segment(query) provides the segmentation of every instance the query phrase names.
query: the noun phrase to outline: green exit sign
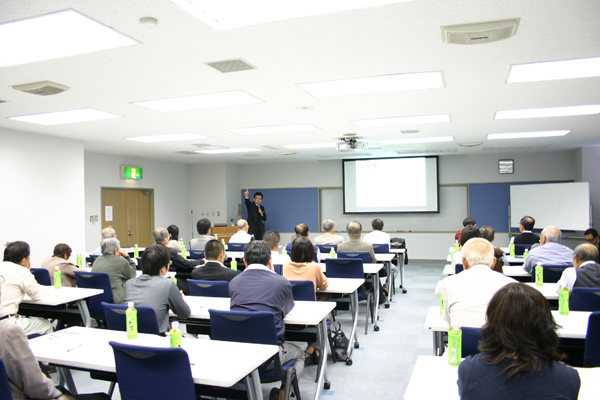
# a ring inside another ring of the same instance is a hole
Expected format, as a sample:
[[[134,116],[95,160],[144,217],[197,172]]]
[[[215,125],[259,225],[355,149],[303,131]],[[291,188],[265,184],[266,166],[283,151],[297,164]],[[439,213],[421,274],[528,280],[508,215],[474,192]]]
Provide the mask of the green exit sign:
[[[135,167],[121,166],[121,178],[124,179],[142,179],[143,177],[143,169],[139,167]]]

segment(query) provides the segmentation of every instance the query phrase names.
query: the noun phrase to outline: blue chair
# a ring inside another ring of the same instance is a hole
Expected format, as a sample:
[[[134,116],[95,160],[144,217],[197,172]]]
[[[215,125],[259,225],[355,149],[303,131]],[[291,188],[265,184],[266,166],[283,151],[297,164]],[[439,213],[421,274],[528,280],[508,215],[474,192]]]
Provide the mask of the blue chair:
[[[247,243],[235,243],[229,242],[227,246],[227,251],[232,252],[243,252],[244,250],[244,248]]]
[[[464,269],[464,267],[462,263],[458,264],[455,264],[455,274],[457,274],[463,271]]]
[[[572,268],[574,265],[543,265],[543,283],[557,283],[560,279],[564,270],[567,268]],[[535,283],[535,267],[534,265],[531,275],[531,281]]]
[[[111,303],[113,302],[113,295],[109,277],[107,273],[90,272],[78,271],[74,271],[76,279],[77,287],[86,288],[102,289],[104,292],[100,294],[90,297],[87,299],[90,315],[98,321],[104,321],[105,319],[104,309],[102,306],[102,302]]]
[[[125,312],[128,307],[127,305],[113,304],[102,302],[106,320],[107,329],[111,330],[126,331],[126,319]],[[154,334],[158,335],[160,333],[155,310],[153,308],[145,306],[137,306],[136,304],[138,327],[138,332],[141,333]]]
[[[122,399],[130,400],[174,399],[185,400],[196,400],[196,394],[194,382],[192,377],[189,358],[187,352],[181,348],[156,348],[124,344],[112,341],[108,343],[113,347],[116,367],[116,373]]]
[[[6,369],[4,364],[2,360],[0,358],[0,398],[3,399],[7,400],[11,400],[13,399],[10,386]]]
[[[283,276],[283,265],[281,264],[273,264],[274,270],[276,273],[282,276]]]
[[[288,253],[289,254],[291,253],[292,249],[292,244],[291,242],[286,245],[286,250]]]
[[[373,244],[373,247],[374,253],[390,254],[389,248],[389,244],[385,243],[387,244]]]
[[[465,327],[461,327],[462,331],[462,347],[461,354],[462,358],[479,353],[478,346],[481,339],[481,328]]]
[[[308,280],[293,280],[289,282],[292,286],[292,292],[294,300],[299,301],[316,301],[315,294],[315,290],[313,282]]]
[[[190,259],[201,259],[205,258],[205,251],[203,250],[196,250],[191,249],[187,250]]]
[[[329,254],[330,253],[332,248],[337,252],[337,245],[335,244],[318,244],[315,246],[319,248],[321,253],[325,254],[325,253]]]
[[[584,359],[585,366],[600,367],[600,312],[594,312],[590,314],[585,342]]]
[[[530,244],[515,244],[515,256],[522,256],[527,248],[528,251],[529,250],[530,250],[532,245]]]
[[[30,268],[31,273],[33,274],[37,282],[41,285],[48,286],[52,286],[52,284],[48,270],[44,268]]]
[[[600,288],[592,288],[574,287],[571,295],[571,299],[570,309],[573,311],[584,311],[593,312],[600,311]]]
[[[337,253],[337,258],[357,258],[361,259],[363,263],[371,263],[371,256],[369,252],[359,251],[341,251]]]
[[[278,345],[277,332],[273,313],[266,311],[225,311],[210,309],[211,339],[215,340],[272,345]],[[289,361],[282,366],[278,353],[273,358],[262,364],[259,368],[259,373],[262,383],[282,381],[282,385],[285,389],[285,400],[289,400],[290,392],[290,385],[292,385],[297,399],[301,400],[295,368],[295,360]],[[267,369],[272,363],[274,369]]]
[[[92,266],[94,262],[100,255],[94,255],[90,254],[90,266]]]
[[[189,285],[190,293],[191,296],[219,297],[229,298],[229,282],[225,281],[214,281],[200,280],[188,279],[187,281]]]

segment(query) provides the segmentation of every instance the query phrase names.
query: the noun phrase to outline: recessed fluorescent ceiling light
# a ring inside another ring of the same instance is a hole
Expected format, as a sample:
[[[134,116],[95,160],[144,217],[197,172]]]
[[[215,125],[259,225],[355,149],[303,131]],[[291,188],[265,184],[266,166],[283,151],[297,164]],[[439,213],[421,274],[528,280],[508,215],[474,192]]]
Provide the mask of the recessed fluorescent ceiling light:
[[[411,90],[442,88],[444,87],[443,76],[441,71],[434,72],[408,73],[369,77],[347,79],[297,84],[303,89],[315,97],[325,97],[362,94],[382,93]]]
[[[450,114],[440,114],[438,115],[429,115],[415,116],[397,117],[383,118],[359,120],[350,121],[356,126],[365,128],[372,127],[387,127],[392,126],[415,125],[431,123],[439,123],[450,122]]]
[[[146,143],[168,142],[185,140],[202,139],[209,138],[206,136],[194,133],[175,133],[171,134],[167,134],[147,136],[128,137],[124,139]]]
[[[262,151],[262,150],[255,148],[227,148],[229,149],[225,149],[203,150],[196,150],[195,153],[212,154],[217,154],[234,153],[253,152]]]
[[[8,119],[42,125],[54,125],[90,121],[102,120],[106,119],[121,118],[122,116],[90,108],[86,108],[84,109],[70,110],[20,116],[10,117]]]
[[[506,133],[502,133],[488,134],[487,137],[488,140],[511,139],[530,138],[551,137],[564,136],[571,132],[571,130],[556,130],[552,131],[542,131],[522,132]]]
[[[163,112],[168,112],[211,108],[227,106],[262,103],[263,101],[241,90],[188,96],[136,102],[132,104]]]
[[[8,66],[59,58],[74,55],[90,53],[98,51],[136,45],[137,41],[116,31],[73,10],[67,10],[12,22],[5,23],[0,25],[0,66]]]
[[[245,1],[235,0],[171,0],[175,3],[215,30],[221,30],[265,23],[341,11],[404,2],[413,0],[355,0],[351,1],[345,0],[307,0],[300,2],[273,0]]]
[[[386,145],[401,144],[412,144],[425,143],[446,142],[450,142],[454,141],[454,136],[441,136],[439,137],[431,137],[413,138],[393,139],[377,140],[382,144]]]
[[[290,149],[305,149],[326,148],[335,148],[337,143],[333,142],[329,142],[327,143],[321,143],[301,144],[283,145],[281,146]]]
[[[267,134],[290,133],[301,132],[314,131],[321,130],[315,126],[311,124],[289,124],[287,125],[280,125],[264,126],[244,128],[229,129],[229,131],[242,135],[252,135]]]
[[[600,105],[582,105],[580,106],[572,106],[558,107],[509,110],[497,111],[494,119],[500,120],[501,119],[511,119],[534,118],[547,117],[572,116],[598,114],[600,113]]]
[[[514,65],[511,68],[508,83],[542,81],[594,77],[600,76],[600,57],[588,58],[569,60],[565,60]]]

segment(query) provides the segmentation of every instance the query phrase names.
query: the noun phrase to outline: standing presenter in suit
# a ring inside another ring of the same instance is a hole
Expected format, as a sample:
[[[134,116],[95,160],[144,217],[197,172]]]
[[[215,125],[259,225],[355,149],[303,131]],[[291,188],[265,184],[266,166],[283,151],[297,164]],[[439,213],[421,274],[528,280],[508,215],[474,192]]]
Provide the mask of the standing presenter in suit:
[[[248,189],[244,192],[245,199],[245,203],[247,208],[248,214],[247,220],[249,225],[249,229],[248,233],[255,236],[253,237],[257,240],[262,240],[265,229],[264,221],[268,219],[264,207],[260,205],[262,201],[263,197],[262,193],[258,192],[254,193],[253,202],[249,201],[249,193]]]

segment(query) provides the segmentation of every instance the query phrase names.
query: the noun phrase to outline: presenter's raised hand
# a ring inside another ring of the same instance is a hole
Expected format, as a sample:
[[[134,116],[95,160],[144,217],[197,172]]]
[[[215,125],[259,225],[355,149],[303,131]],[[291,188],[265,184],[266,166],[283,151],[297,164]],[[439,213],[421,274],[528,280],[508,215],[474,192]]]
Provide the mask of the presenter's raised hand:
[[[262,207],[258,207],[258,211],[261,216],[263,216],[263,212],[261,208]]]
[[[249,197],[249,190],[247,189],[244,193],[245,198],[248,199]]]

